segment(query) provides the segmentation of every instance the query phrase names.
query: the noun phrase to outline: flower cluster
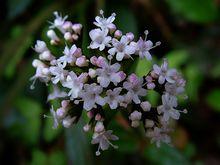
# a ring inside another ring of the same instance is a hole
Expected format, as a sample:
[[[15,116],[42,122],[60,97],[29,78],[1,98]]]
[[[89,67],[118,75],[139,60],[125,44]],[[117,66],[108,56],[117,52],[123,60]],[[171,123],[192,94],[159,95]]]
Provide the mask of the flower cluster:
[[[57,99],[60,103],[60,107],[56,107],[52,106],[50,111],[54,120],[54,124],[53,128],[57,128],[59,125],[68,128],[77,123],[83,113],[87,113],[88,121],[83,128],[84,132],[93,131],[92,144],[98,144],[98,149],[95,155],[100,155],[100,150],[106,150],[111,146],[117,148],[111,141],[118,140],[117,136],[113,134],[113,131],[107,129],[107,118],[106,111],[118,111],[122,110],[127,112],[128,116],[127,120],[130,122],[132,127],[138,127],[142,124],[147,136],[159,147],[161,142],[170,143],[170,138],[168,134],[171,130],[169,124],[171,120],[178,120],[181,112],[186,113],[186,110],[179,110],[177,100],[179,96],[184,94],[185,81],[177,71],[168,67],[168,63],[165,58],[161,66],[154,64],[153,67],[147,75],[140,77],[133,73],[129,74],[124,68],[128,61],[132,61],[138,58],[142,59],[145,58],[150,61],[152,57],[149,51],[160,44],[160,42],[154,43],[147,39],[148,31],[145,31],[145,37],[140,37],[136,42],[134,36],[131,32],[124,34],[117,28],[114,22],[116,14],[114,13],[108,18],[104,18],[104,13],[101,9],[100,16],[96,16],[94,24],[97,28],[90,30],[89,35],[92,41],[88,47],[95,55],[85,55],[80,47],[80,38],[82,31],[82,25],[78,23],[73,23],[67,20],[67,16],[63,17],[54,11],[55,19],[47,32],[49,43],[38,40],[35,45],[34,49],[39,55],[39,59],[35,59],[32,64],[36,69],[36,74],[30,79],[34,81],[31,88],[34,88],[34,83],[37,79],[53,87],[53,91],[48,95],[48,101]],[[149,90],[153,90],[161,94],[161,105],[154,107],[146,98]]]

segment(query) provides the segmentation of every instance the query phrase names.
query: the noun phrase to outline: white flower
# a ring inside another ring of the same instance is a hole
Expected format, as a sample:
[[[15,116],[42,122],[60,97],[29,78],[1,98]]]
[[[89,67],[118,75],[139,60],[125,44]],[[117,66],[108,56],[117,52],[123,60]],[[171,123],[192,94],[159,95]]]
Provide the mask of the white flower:
[[[112,140],[114,141],[120,139],[117,136],[112,134],[113,131],[111,130],[107,130],[109,131],[105,131],[99,134],[94,134],[93,138],[91,142],[93,144],[99,144],[98,149],[96,152],[96,156],[99,156],[100,154],[100,149],[103,150],[103,151],[108,149],[110,144],[113,148],[117,149],[115,148],[119,148],[118,147],[114,145],[109,141]]]
[[[104,98],[106,103],[108,103],[111,109],[115,109],[117,108],[120,101],[121,99],[122,101],[122,96],[119,95],[122,89],[121,87],[117,87],[119,88],[115,88],[114,90],[107,90],[106,93],[107,96]]]
[[[99,49],[100,51],[104,50],[107,45],[109,48],[110,44],[111,38],[112,37],[108,36],[107,37],[108,31],[107,29],[99,30],[101,29],[94,29],[90,31],[89,34],[90,37],[92,41],[90,44],[89,48],[94,49],[100,48]]]
[[[63,84],[62,82],[63,87],[69,88],[70,90],[68,94],[68,97],[69,95],[71,100],[72,100],[78,97],[79,93],[79,91],[80,93],[83,87],[83,83],[82,80],[78,77],[77,76],[72,70],[71,73],[70,71],[67,77],[65,82],[64,80]]]
[[[52,66],[49,68],[51,75],[55,76],[51,78],[53,84],[57,84],[59,81],[62,82],[64,81],[66,76],[67,76],[68,72],[69,71],[64,70],[61,66]]]
[[[123,87],[128,90],[128,92],[132,98],[132,99],[136,104],[140,104],[141,100],[140,102],[139,96],[145,96],[147,94],[147,90],[143,88],[142,89],[143,82],[143,78],[138,78],[135,74],[131,74],[128,79],[129,80],[123,83]]]
[[[42,82],[48,83],[50,80],[50,72],[47,65],[46,65],[42,62],[39,60],[35,59],[32,63],[33,67],[37,68],[36,69],[35,75],[30,78],[30,81],[34,81],[33,82],[30,88],[33,89],[34,89],[34,85],[37,79],[38,79]]]
[[[165,80],[169,82],[170,83],[174,83],[175,81],[175,79],[174,79],[177,73],[176,69],[168,69],[168,64],[166,60],[165,59],[163,63],[160,68],[158,65],[154,64],[153,67],[153,72],[160,77],[158,79],[159,84],[163,84],[165,81]]]
[[[159,114],[163,113],[162,120],[164,121],[168,121],[169,119],[170,118],[174,118],[172,119],[178,120],[180,116],[180,112],[174,108],[177,107],[177,98],[174,96],[172,96],[167,93],[166,92],[163,96],[162,94],[162,105],[158,106],[157,109],[157,110]]]
[[[120,68],[120,64],[118,63],[114,63],[116,64],[111,65],[106,62],[101,66],[103,68],[98,68],[96,71],[96,75],[98,76],[97,79],[101,86],[103,87],[107,87],[110,83],[111,82],[113,82],[115,86],[116,85],[117,85],[121,80],[120,72],[118,72]]]
[[[134,42],[130,43],[136,47],[136,54],[137,54],[141,57],[139,58],[144,58],[144,57],[148,60],[152,60],[152,57],[150,53],[149,54],[149,50],[153,49],[154,48],[159,45],[160,45],[160,42],[157,42],[156,45],[153,45],[152,41],[148,40],[147,39],[148,32],[146,29],[145,34],[145,39],[143,40],[141,36],[140,38],[137,42],[137,43]]]
[[[94,83],[92,84],[86,84],[84,85],[84,89],[80,92],[80,96],[84,102],[83,107],[84,109],[88,111],[91,110],[91,109],[96,107],[96,103],[103,106],[105,103],[104,99],[99,95],[101,94],[103,90],[101,86],[99,86]]]
[[[48,49],[45,42],[43,41],[37,40],[35,45],[34,50],[38,53],[43,53],[44,51],[48,51]]]
[[[49,94],[47,99],[48,101],[53,100],[58,98],[62,98],[67,96],[67,93],[63,91],[61,91],[59,87],[57,85],[53,85],[53,92]]]
[[[59,123],[60,122],[58,117],[57,116],[56,111],[55,113],[54,109],[52,105],[50,111],[54,121],[53,125],[53,129],[56,129],[58,127]]]
[[[171,140],[169,136],[165,133],[168,133],[161,128],[155,127],[154,128],[153,130],[148,129],[146,135],[147,137],[151,138],[151,143],[155,142],[157,147],[160,147],[161,142],[163,142],[169,144]]]
[[[53,24],[49,27],[52,29],[55,28],[59,29],[62,33],[65,33],[65,30],[63,29],[63,25],[65,22],[65,20],[69,17],[67,16],[62,17],[62,15],[59,15],[57,11],[54,12],[55,18],[55,19],[53,23],[50,24]]]
[[[120,41],[119,42],[116,38],[112,39],[113,48],[109,49],[108,52],[111,55],[115,55],[116,53],[116,60],[119,61],[123,61],[121,60],[125,57],[131,57],[131,55],[135,53],[135,47],[131,45],[129,45],[129,39],[125,35],[121,37]]]
[[[61,56],[57,61],[59,66],[60,64],[63,68],[66,67],[67,64],[69,64],[73,65],[75,63],[76,59],[76,58],[75,54],[78,53],[76,45],[74,43],[74,46],[73,44],[69,50],[68,46],[65,46],[65,48],[63,52],[64,56]]]
[[[96,22],[94,22],[94,24],[102,29],[108,29],[106,28],[110,29],[112,26],[113,22],[115,19],[116,14],[115,13],[111,13],[113,14],[109,17],[107,18],[105,18],[103,14],[105,13],[101,10],[100,9],[101,18],[100,16],[96,16],[95,18]]]

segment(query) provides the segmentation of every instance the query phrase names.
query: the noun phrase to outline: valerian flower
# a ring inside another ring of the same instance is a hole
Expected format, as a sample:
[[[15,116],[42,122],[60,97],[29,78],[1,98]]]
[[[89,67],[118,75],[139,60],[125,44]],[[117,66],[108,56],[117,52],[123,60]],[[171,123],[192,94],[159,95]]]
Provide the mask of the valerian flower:
[[[108,35],[108,30],[106,29],[100,30],[102,29],[94,29],[90,31],[89,34],[90,37],[92,41],[90,44],[89,48],[94,49],[100,48],[99,49],[100,51],[104,50],[106,46],[109,47],[110,47],[110,45],[111,37],[106,35]]]
[[[110,145],[111,146],[114,148],[118,148],[118,146],[114,145],[109,141],[113,140],[114,141],[120,139],[117,136],[112,134],[113,131],[112,130],[108,130],[98,134],[94,134],[93,138],[91,142],[93,144],[99,144],[98,149],[96,152],[96,155],[99,156],[100,154],[100,149],[103,150],[103,151],[108,149]]]
[[[112,90],[107,90],[106,93],[107,96],[104,98],[106,103],[108,103],[111,109],[115,109],[119,106],[118,105],[122,99],[122,97],[123,96],[119,95],[122,89],[123,88],[117,87],[119,88],[115,88]]]
[[[129,44],[129,38],[128,40],[127,36],[122,36],[119,42],[117,39],[113,38],[112,40],[113,48],[109,49],[108,52],[112,56],[116,54],[116,60],[118,61],[122,61],[122,59],[126,57],[128,58],[130,57],[131,59],[131,55],[135,53],[135,47]]]
[[[83,107],[84,109],[88,111],[91,110],[91,109],[96,107],[96,103],[103,106],[105,104],[105,100],[99,95],[102,93],[103,89],[102,87],[94,83],[93,84],[89,85],[91,84],[86,84],[84,85],[84,89],[80,92],[80,96],[84,102]]]

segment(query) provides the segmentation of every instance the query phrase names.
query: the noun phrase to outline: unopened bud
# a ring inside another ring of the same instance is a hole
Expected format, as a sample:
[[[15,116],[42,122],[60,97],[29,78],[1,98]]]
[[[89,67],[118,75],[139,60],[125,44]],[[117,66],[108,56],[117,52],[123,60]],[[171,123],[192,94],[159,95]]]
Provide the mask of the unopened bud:
[[[77,66],[81,67],[88,66],[88,62],[85,56],[80,56],[82,57],[77,58],[76,63]]]

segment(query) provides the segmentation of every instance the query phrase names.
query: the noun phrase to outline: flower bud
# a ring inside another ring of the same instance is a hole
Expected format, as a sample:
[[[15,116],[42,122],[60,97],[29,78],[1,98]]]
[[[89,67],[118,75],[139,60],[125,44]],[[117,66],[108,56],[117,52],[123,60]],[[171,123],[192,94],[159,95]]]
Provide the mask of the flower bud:
[[[54,30],[48,30],[47,33],[47,35],[50,39],[55,41],[59,41],[59,39]]]
[[[68,106],[70,101],[68,100],[64,100],[61,102],[61,106],[64,108],[68,108],[66,107]]]
[[[151,104],[147,101],[145,101],[140,104],[140,105],[144,112],[145,111],[150,111],[151,107]]]
[[[72,27],[72,28],[75,33],[80,35],[82,27],[82,25],[78,23],[77,24],[73,24]]]
[[[81,73],[78,78],[79,78],[81,82],[86,83],[88,80],[88,73]]]
[[[122,32],[120,30],[116,30],[114,34],[114,37],[118,39],[122,36]]]
[[[67,41],[72,41],[73,40],[72,35],[70,32],[66,32],[64,35],[64,39]]]
[[[153,120],[147,119],[145,121],[145,127],[147,128],[151,128],[155,125],[154,124]]]
[[[98,113],[97,115],[96,113],[95,119],[96,121],[100,121],[102,118],[102,116]]]
[[[63,107],[61,107],[57,109],[56,114],[58,118],[64,118],[67,112]]]
[[[94,65],[96,65],[97,59],[97,57],[96,56],[92,56],[90,59],[90,62]]]
[[[104,57],[100,56],[99,56],[96,62],[96,65],[99,67],[103,67],[106,63],[105,59],[106,60]]]
[[[69,21],[65,21],[63,25],[62,26],[63,29],[67,31],[68,30],[70,30],[72,26],[72,23]]]
[[[87,113],[87,117],[91,119],[94,115],[92,111],[88,111]]]
[[[137,120],[135,120],[131,122],[131,126],[135,128],[139,126],[140,124],[141,123]]]
[[[74,51],[74,56],[78,58],[78,57],[82,56],[82,53],[81,48],[77,48],[75,52]]]
[[[88,62],[85,56],[80,56],[82,57],[77,58],[76,63],[77,66],[81,67],[88,66]]]
[[[132,74],[128,77],[129,81],[133,84],[137,84],[139,81],[137,76],[133,73],[134,74]]]
[[[90,130],[91,126],[88,124],[86,124],[83,128],[84,131],[87,132]]]
[[[91,78],[94,78],[96,75],[96,70],[90,68],[88,73]]]
[[[43,53],[43,52],[48,50],[45,42],[43,41],[37,40],[37,44],[36,42],[34,49],[37,53]]]
[[[118,73],[121,79],[120,81],[122,81],[126,78],[126,74],[122,71],[119,71]]]
[[[135,110],[135,111],[130,114],[129,119],[133,121],[136,120],[141,120],[142,114],[142,113]]]
[[[148,83],[147,86],[148,89],[154,89],[155,88],[155,84],[153,83]]]
[[[130,42],[131,41],[134,39],[134,34],[131,32],[127,33],[126,32],[126,36]]]
[[[100,132],[104,131],[104,127],[103,122],[97,122],[95,127],[95,131],[96,133],[100,133]]]
[[[36,68],[39,67],[45,67],[45,64],[39,60],[38,59],[34,59],[32,63],[32,66]]]
[[[79,37],[77,34],[73,34],[72,36],[73,40],[77,41]]]
[[[111,23],[113,24],[111,24],[108,26],[110,34],[113,34],[115,32],[116,28],[115,24]]]

